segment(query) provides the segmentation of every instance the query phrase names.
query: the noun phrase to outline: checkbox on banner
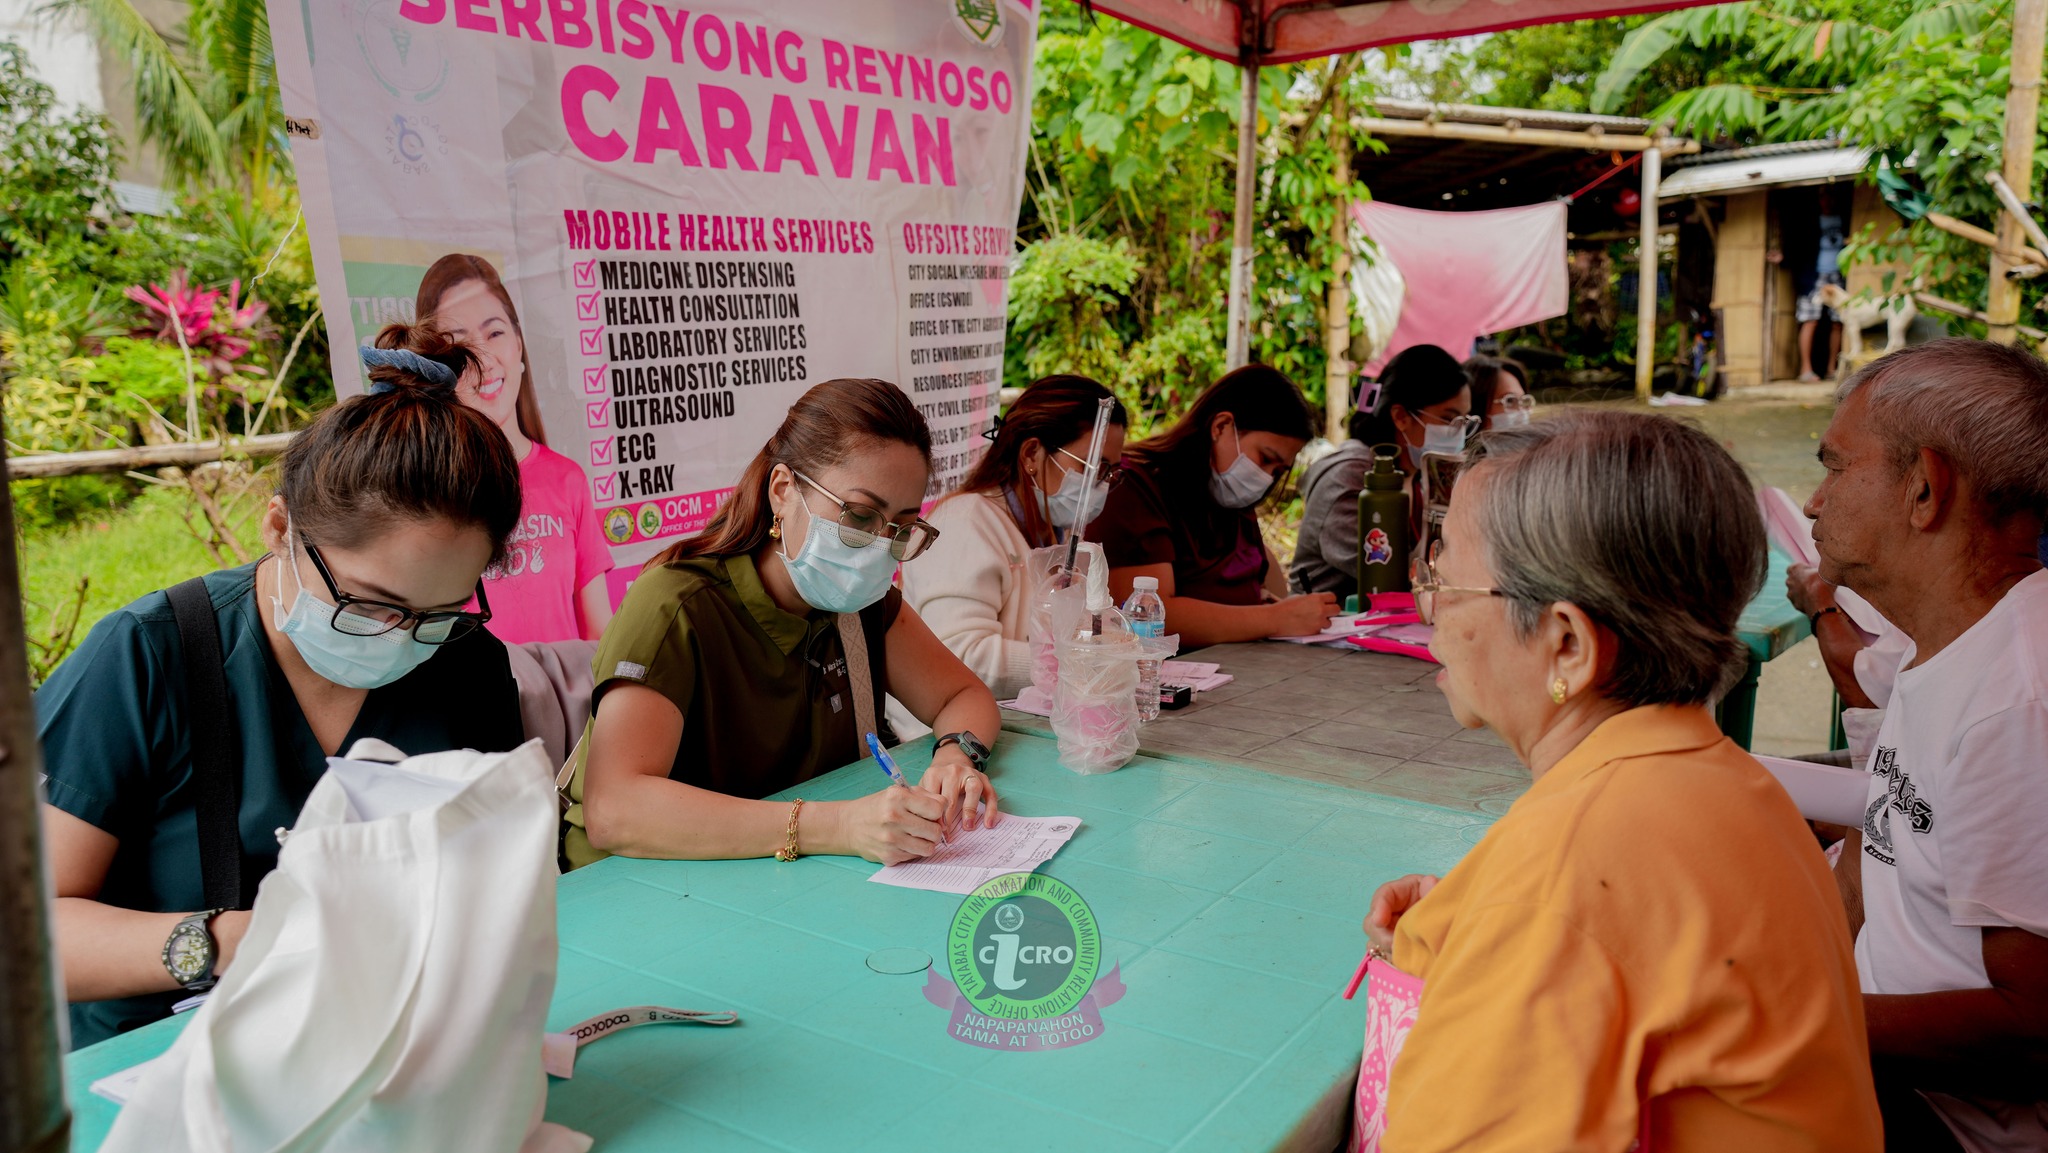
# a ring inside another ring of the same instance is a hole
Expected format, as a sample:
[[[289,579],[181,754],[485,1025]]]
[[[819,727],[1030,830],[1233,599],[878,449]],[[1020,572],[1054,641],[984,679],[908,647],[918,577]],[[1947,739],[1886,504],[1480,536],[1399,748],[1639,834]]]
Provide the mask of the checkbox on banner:
[[[596,288],[596,268],[597,260],[593,260],[575,263],[573,267],[576,287],[581,288]]]
[[[605,383],[604,379],[608,364],[588,367],[583,370],[586,391],[587,395],[604,392]]]
[[[593,478],[595,494],[595,500],[601,502],[607,502],[616,500],[616,474],[603,474]]]
[[[591,428],[601,428],[608,427],[609,409],[608,401],[586,402],[587,426]]]
[[[605,296],[603,292],[578,292],[576,296],[576,320],[597,320],[597,302]]]
[[[603,351],[603,325],[599,327],[581,330],[579,334],[581,351],[585,355],[600,355]]]
[[[590,463],[594,466],[604,466],[612,464],[613,459],[614,439],[609,437],[601,440],[591,440],[590,445]]]

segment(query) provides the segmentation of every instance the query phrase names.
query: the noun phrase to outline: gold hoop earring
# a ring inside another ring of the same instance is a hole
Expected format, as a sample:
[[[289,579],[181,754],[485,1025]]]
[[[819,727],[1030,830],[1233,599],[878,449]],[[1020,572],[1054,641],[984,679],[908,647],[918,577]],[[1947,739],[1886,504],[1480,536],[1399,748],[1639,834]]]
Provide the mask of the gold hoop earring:
[[[782,518],[779,516],[774,517],[767,536],[772,540],[779,540],[781,536],[780,524]]]
[[[1568,685],[1564,678],[1558,677],[1550,685],[1550,696],[1554,703],[1561,704],[1565,702],[1568,694]]]

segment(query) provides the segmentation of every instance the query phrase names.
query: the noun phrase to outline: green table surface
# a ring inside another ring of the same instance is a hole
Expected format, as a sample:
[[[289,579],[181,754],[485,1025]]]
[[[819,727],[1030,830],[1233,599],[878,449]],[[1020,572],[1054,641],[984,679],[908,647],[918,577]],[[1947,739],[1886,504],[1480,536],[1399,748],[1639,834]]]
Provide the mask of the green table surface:
[[[725,862],[654,862],[611,858],[560,880],[560,972],[547,1026],[556,1030],[605,1009],[643,1003],[740,1012],[739,1027],[649,1026],[610,1036],[582,1051],[574,1079],[551,1084],[547,1117],[595,1136],[600,1153],[634,1150],[1068,1149],[1329,1150],[1340,1140],[1361,1050],[1365,1002],[1340,999],[1365,945],[1359,924],[1372,887],[1404,872],[1444,872],[1483,834],[1492,817],[1206,761],[1146,754],[1115,774],[1081,777],[1059,766],[1051,740],[1006,732],[992,766],[1007,812],[1081,817],[1081,830],[1043,869],[1087,899],[1128,992],[1103,1010],[1104,1033],[1072,1049],[1011,1053],[973,1047],[947,1035],[948,1015],[922,997],[926,974],[881,975],[864,964],[874,950],[911,947],[938,959],[959,896],[870,884],[876,865],[841,857]],[[183,1025],[181,1017],[76,1052],[67,1063],[78,1150],[97,1149],[117,1110],[87,1090],[91,1081],[162,1053]],[[882,774],[864,760],[790,791],[812,800],[847,799],[876,789]],[[914,771],[929,759],[929,741],[913,743],[899,759]]]
[[[1811,634],[1810,621],[1791,604],[1786,593],[1786,575],[1791,561],[1784,555],[1773,548],[1768,554],[1769,567],[1761,590],[1745,609],[1738,622],[1738,632],[1759,664],[1774,659]]]

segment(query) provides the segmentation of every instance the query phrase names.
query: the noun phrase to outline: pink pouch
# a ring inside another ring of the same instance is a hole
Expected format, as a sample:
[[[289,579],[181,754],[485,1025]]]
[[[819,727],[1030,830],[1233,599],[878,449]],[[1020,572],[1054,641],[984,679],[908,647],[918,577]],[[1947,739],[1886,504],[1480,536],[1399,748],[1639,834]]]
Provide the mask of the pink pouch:
[[[1378,1153],[1386,1125],[1386,1107],[1391,1068],[1416,1021],[1424,980],[1395,967],[1376,947],[1368,952],[1363,972],[1367,980],[1367,1018],[1361,1063],[1355,1095],[1353,1127],[1348,1153]],[[1646,1102],[1640,1111],[1638,1136],[1631,1153],[1647,1153],[1651,1149],[1649,1113]]]
[[[1350,1153],[1377,1153],[1385,1126],[1385,1107],[1391,1067],[1415,1022],[1424,981],[1397,968],[1377,948],[1370,952],[1366,963],[1367,991],[1367,1018],[1362,1059],[1356,1091]]]

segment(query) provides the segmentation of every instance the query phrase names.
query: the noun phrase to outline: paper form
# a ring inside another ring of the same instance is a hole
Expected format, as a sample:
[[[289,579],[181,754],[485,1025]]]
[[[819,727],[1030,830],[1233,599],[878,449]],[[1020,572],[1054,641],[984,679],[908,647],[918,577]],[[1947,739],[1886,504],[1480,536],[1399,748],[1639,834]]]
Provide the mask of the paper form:
[[[1063,816],[1029,818],[1004,813],[995,827],[956,831],[929,858],[881,868],[870,877],[871,882],[965,895],[989,880],[1005,874],[1030,871],[1051,858],[1067,842],[1082,823],[1078,818]]]

